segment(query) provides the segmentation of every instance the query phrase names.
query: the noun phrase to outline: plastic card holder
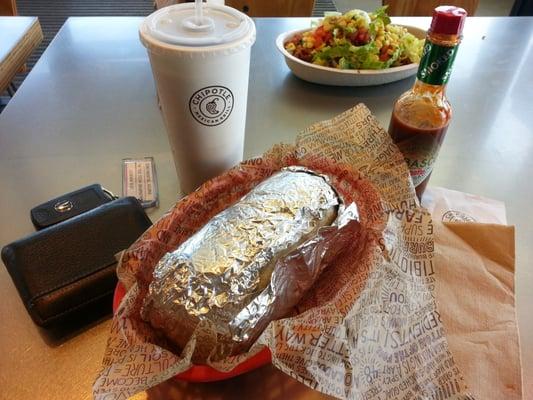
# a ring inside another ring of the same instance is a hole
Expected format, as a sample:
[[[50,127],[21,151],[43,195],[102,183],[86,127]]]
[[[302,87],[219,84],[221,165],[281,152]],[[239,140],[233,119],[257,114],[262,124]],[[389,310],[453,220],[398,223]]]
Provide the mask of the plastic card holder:
[[[157,178],[154,159],[153,157],[145,157],[137,159],[129,158],[122,160],[122,177],[123,189],[122,193],[124,197],[131,196],[136,197],[141,203],[144,208],[158,207],[159,203],[159,199]]]

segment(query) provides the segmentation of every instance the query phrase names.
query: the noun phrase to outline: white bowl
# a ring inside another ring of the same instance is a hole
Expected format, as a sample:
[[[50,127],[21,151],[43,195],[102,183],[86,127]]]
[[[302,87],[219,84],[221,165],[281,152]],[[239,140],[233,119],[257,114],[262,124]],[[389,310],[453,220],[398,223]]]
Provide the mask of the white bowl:
[[[305,32],[311,30],[308,28],[286,32],[279,35],[276,40],[276,44],[278,49],[283,55],[288,66],[295,75],[300,78],[307,81],[326,85],[341,86],[368,86],[379,85],[404,79],[416,74],[419,65],[416,63],[379,70],[347,70],[321,66],[301,60],[291,54],[284,48],[284,44],[296,34]],[[415,36],[420,39],[424,39],[426,35],[426,31],[412,26],[398,25],[404,27]]]

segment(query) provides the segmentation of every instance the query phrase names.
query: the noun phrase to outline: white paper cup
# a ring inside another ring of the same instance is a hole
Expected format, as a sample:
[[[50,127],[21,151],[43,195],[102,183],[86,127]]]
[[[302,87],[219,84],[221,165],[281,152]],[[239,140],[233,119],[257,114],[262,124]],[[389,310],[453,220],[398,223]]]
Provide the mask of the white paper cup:
[[[239,163],[243,157],[250,58],[250,51],[256,35],[254,22],[246,15],[228,6],[208,4],[203,4],[204,24],[199,29],[194,24],[194,3],[183,3],[161,9],[148,16],[142,24],[139,31],[141,41],[148,51],[165,124],[182,192],[188,194],[204,182]]]

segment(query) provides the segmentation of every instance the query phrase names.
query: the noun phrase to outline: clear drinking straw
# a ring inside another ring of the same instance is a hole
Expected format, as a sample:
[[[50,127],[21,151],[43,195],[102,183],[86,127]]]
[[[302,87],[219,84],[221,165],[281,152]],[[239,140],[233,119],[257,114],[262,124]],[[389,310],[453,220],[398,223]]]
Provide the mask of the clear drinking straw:
[[[202,0],[195,0],[195,19],[196,25],[200,26],[203,25],[203,15],[202,4]]]

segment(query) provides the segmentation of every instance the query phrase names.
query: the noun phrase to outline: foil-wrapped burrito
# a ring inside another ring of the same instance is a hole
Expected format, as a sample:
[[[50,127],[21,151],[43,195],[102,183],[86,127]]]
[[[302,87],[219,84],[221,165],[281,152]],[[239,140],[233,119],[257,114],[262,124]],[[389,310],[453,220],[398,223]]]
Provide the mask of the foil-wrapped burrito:
[[[156,266],[141,312],[142,317],[180,348],[184,348],[194,334],[196,339],[193,362],[203,362],[246,351],[272,319],[284,317],[314,282],[327,263],[321,260],[329,250],[322,240],[340,227],[331,228],[342,206],[340,198],[325,177],[300,167],[289,167],[273,175],[258,185],[236,203],[215,216],[202,228],[174,251],[166,254]],[[337,253],[342,246],[336,246]]]

